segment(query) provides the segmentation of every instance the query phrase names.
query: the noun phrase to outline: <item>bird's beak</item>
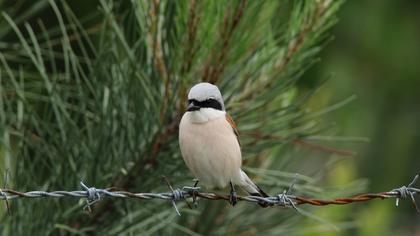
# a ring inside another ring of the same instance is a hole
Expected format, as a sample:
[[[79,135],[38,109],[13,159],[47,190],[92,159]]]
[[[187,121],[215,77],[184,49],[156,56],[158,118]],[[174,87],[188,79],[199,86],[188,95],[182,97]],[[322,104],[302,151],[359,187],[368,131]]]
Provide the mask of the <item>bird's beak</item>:
[[[192,102],[188,105],[187,110],[188,111],[195,111],[200,109],[201,108],[193,103],[195,102]]]

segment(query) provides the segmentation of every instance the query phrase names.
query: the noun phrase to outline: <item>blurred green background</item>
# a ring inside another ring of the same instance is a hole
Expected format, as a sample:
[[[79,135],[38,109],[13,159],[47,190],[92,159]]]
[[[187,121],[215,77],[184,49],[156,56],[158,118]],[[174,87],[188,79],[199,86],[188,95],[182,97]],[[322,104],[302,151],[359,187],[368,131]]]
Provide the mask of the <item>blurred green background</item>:
[[[420,151],[420,78],[419,74],[420,60],[420,1],[366,1],[348,0],[338,12],[339,21],[330,32],[334,37],[320,53],[321,61],[307,71],[299,83],[302,89],[314,87],[315,82],[330,78],[309,102],[308,109],[319,109],[356,95],[355,100],[323,117],[326,126],[334,126],[323,135],[324,140],[330,134],[332,141],[327,142],[333,146],[354,150],[359,154],[354,157],[343,157],[327,174],[327,186],[344,186],[359,178],[369,180],[367,191],[372,192],[386,191],[404,184],[408,184],[416,173],[420,173],[420,159],[417,155]],[[392,200],[386,200],[343,206],[331,206],[317,209],[314,213],[333,222],[358,219],[357,226],[352,225],[348,229],[325,233],[301,232],[306,235],[420,235],[420,218],[408,201],[402,201],[398,209]],[[96,1],[68,1],[70,5],[76,9],[78,14],[82,15],[97,5]],[[34,4],[30,1],[18,1],[23,10],[26,4]],[[50,11],[43,19],[55,18]],[[45,1],[37,1],[40,7],[45,7]],[[348,137],[339,139],[332,137],[337,135]],[[1,28],[0,35],[8,35]]]
[[[314,102],[317,106],[353,95],[357,96],[356,100],[343,108],[328,114],[328,122],[335,122],[340,134],[347,136],[360,136],[369,138],[369,142],[354,145],[352,149],[359,153],[354,159],[344,161],[329,175],[332,184],[342,184],[356,177],[369,179],[368,191],[373,192],[383,191],[402,184],[408,184],[416,173],[420,173],[420,13],[420,1],[386,1],[347,1],[338,13],[339,21],[334,27],[332,33],[336,37],[321,53],[321,62],[305,75],[307,81],[314,77],[319,79],[333,75]],[[364,204],[341,207],[333,210],[339,219],[345,215],[356,215],[359,220],[360,227],[349,231],[345,235],[420,235],[420,217],[407,200],[403,202],[397,210],[391,202],[378,201]],[[333,233],[330,235],[343,235],[343,233]]]

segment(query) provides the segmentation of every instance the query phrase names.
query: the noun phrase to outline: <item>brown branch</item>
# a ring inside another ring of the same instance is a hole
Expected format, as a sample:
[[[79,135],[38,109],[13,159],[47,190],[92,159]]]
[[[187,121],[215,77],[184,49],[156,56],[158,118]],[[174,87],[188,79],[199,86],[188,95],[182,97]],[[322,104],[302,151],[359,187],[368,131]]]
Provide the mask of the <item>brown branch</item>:
[[[166,127],[160,135],[158,135],[153,143],[152,148],[151,155],[149,159],[149,163],[153,165],[155,164],[158,153],[162,144],[171,136],[175,134],[178,129],[178,126],[180,121],[180,117],[177,115]]]
[[[276,135],[264,134],[259,133],[255,132],[241,132],[241,135],[246,136],[250,136],[257,139],[273,140],[286,141],[290,140],[293,144],[301,146],[310,149],[323,152],[325,153],[334,154],[345,156],[353,156],[351,157],[357,156],[355,152],[349,150],[339,149],[314,143],[309,142],[299,138],[289,139],[288,138]]]
[[[161,40],[159,24],[159,18],[158,13],[159,15],[160,0],[153,0],[153,3],[150,9],[149,14],[151,20],[151,24],[149,29],[147,33],[147,40],[149,44],[153,50],[153,58],[154,66],[157,72],[159,72],[164,84],[163,99],[162,105],[160,111],[160,121],[163,122],[167,108],[170,90],[170,81],[167,68],[163,56],[162,44]]]
[[[245,7],[247,3],[247,0],[242,0],[236,7],[234,15],[232,19],[229,19],[229,15],[228,10],[225,15],[223,27],[220,34],[222,41],[222,48],[213,50],[212,56],[208,61],[203,73],[202,80],[215,84],[225,69],[226,60],[229,50],[230,43],[235,30],[239,24],[244,12]],[[213,63],[217,63],[214,66]]]
[[[189,17],[188,24],[187,22],[188,34],[187,43],[185,43],[183,65],[182,63],[181,70],[181,75],[183,75],[188,72],[190,71],[194,57],[195,57],[197,51],[195,48],[195,41],[197,32],[197,28],[200,18],[196,13],[196,1],[194,0],[190,0]]]
[[[317,150],[325,153],[336,154],[343,156],[349,156],[353,157],[357,155],[358,154],[353,151],[347,150],[334,148],[332,147],[322,145],[313,143],[300,139],[295,139],[294,138],[293,143],[313,150]]]

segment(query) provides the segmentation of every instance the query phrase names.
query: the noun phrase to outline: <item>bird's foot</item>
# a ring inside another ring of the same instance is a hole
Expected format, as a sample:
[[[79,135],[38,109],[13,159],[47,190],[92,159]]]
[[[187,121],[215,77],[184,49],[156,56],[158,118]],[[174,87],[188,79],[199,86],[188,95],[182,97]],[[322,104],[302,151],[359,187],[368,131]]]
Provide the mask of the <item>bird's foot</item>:
[[[197,208],[198,207],[197,196],[197,191],[193,191],[192,194],[193,205]],[[197,188],[199,181],[200,180],[196,179],[195,180],[194,188]]]
[[[229,197],[229,201],[232,206],[235,206],[237,202],[237,194],[233,185],[231,181],[230,183],[231,189]]]
[[[232,206],[235,206],[237,202],[237,195],[236,191],[232,191],[230,192],[229,201]]]

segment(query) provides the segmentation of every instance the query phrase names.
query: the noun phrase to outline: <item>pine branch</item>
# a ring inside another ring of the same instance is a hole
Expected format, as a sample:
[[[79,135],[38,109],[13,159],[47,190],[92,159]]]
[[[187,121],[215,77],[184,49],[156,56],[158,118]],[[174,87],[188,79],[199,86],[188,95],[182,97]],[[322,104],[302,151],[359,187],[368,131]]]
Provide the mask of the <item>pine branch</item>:
[[[282,73],[293,58],[299,51],[303,47],[305,43],[309,33],[311,33],[323,18],[325,14],[329,8],[332,4],[331,0],[316,1],[316,7],[314,11],[315,14],[312,17],[309,13],[309,20],[303,23],[303,24],[297,33],[289,40],[286,53],[274,67],[274,76],[278,76]],[[253,84],[251,88],[247,90],[238,97],[234,102],[237,103],[252,99],[263,91],[264,91],[272,87],[278,81],[274,79],[268,80],[260,80]]]
[[[96,15],[91,18],[72,13],[71,7],[64,1],[50,1],[49,13],[56,17],[55,22],[29,22],[25,25],[18,22],[18,15],[11,14],[7,21],[16,34],[1,39],[0,66],[0,157],[5,153],[5,163],[15,169],[16,175],[13,184],[28,189],[46,186],[52,189],[57,188],[72,189],[75,178],[87,179],[97,185],[109,184],[132,191],[134,187],[153,192],[160,192],[153,179],[163,173],[171,173],[177,183],[189,175],[180,156],[175,137],[179,121],[185,107],[187,89],[203,79],[217,83],[225,96],[236,98],[247,92],[246,84],[259,85],[261,78],[273,79],[272,73],[281,56],[286,62],[281,70],[282,77],[307,67],[307,61],[315,55],[310,49],[320,43],[314,30],[307,32],[298,46],[293,46],[290,40],[299,37],[291,32],[304,24],[307,14],[300,13],[299,6],[312,6],[314,2],[309,1],[290,6],[281,1],[268,1],[261,4],[253,1],[241,0],[225,2],[196,0],[174,2],[162,0],[123,2],[100,0],[100,12],[96,5],[88,9]],[[219,215],[232,224],[232,213],[223,205],[204,202],[206,218],[200,217],[202,225],[210,225],[214,228],[194,227],[195,221],[191,218],[172,219],[172,209],[160,206],[157,202],[136,205],[134,201],[114,201],[109,200],[97,203],[92,217],[88,219],[73,207],[63,214],[35,204],[32,212],[24,208],[14,209],[11,217],[5,219],[6,228],[2,229],[2,234],[24,234],[21,229],[51,234],[71,232],[84,234],[93,230],[98,234],[128,234],[133,232],[171,234],[173,229],[167,222],[210,234],[216,234],[226,226],[213,227],[219,224]],[[308,121],[303,120],[297,125],[291,124],[291,120],[275,116],[271,123],[260,119],[260,110],[275,111],[282,108],[278,104],[262,105],[260,101],[249,99],[240,103],[244,108],[240,117],[250,125],[268,131],[291,127],[283,135],[288,138],[306,134]],[[287,97],[288,103],[295,107],[281,114],[293,117],[304,104],[296,104],[295,96],[289,96],[296,88],[293,83],[282,84],[278,81],[259,92],[270,103]],[[252,224],[261,229],[284,226],[283,216],[271,217],[268,211],[266,215],[247,219],[232,234]],[[262,148],[266,140],[276,140],[266,136],[261,142],[245,147],[268,155],[276,151],[274,146]],[[334,11],[329,11],[314,29],[327,29]],[[280,19],[277,11],[282,7],[295,13],[294,19]],[[333,152],[324,148],[296,142],[301,146],[320,151]],[[52,201],[62,209],[69,209],[69,201]],[[235,208],[235,214],[245,214],[250,210],[242,205]],[[285,29],[277,29],[271,22],[284,23]],[[93,197],[98,193],[89,188],[86,193]],[[36,14],[30,18],[44,19]],[[67,176],[66,180],[55,176]],[[225,103],[232,105],[228,98]],[[276,168],[283,169],[280,163]]]

